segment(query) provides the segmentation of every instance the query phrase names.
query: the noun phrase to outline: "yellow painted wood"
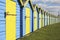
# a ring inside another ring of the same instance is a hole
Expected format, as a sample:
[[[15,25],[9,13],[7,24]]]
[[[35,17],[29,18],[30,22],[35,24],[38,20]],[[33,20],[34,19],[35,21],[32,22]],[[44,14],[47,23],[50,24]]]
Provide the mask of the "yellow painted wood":
[[[9,14],[16,14],[16,11],[15,13],[16,9],[16,3],[10,0],[6,0],[6,12],[9,12]]]
[[[26,8],[26,34],[30,33],[30,8]]]
[[[37,12],[38,11],[34,10],[34,31],[37,30]]]
[[[41,27],[43,27],[43,14],[41,14]]]
[[[6,40],[16,40],[16,3],[10,0],[6,0],[6,13],[7,11],[6,16]]]

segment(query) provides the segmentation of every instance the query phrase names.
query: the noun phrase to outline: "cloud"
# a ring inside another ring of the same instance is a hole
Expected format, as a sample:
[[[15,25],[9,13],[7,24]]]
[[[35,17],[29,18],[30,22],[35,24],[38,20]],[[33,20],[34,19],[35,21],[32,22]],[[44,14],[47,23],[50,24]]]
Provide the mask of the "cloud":
[[[50,0],[50,2],[55,3],[59,3],[60,5],[60,0]]]
[[[55,3],[59,3],[60,5],[60,0],[41,0],[42,2],[46,2]]]
[[[42,3],[38,4],[38,7],[46,8],[48,6],[45,4],[40,4]]]
[[[51,13],[52,14],[57,15],[58,13],[58,11],[60,11],[60,0],[34,0],[33,3],[38,4],[38,6]],[[60,12],[59,12],[59,13],[60,13]]]
[[[50,4],[53,5],[51,4],[55,5],[59,5],[58,4],[60,5],[60,0],[33,0],[33,3],[39,3],[37,4],[43,3],[48,5]]]
[[[60,6],[49,6],[47,7],[45,8],[53,8],[60,9]]]
[[[49,11],[47,12],[51,12],[49,13],[57,16],[58,16],[58,13],[60,13],[60,6],[49,6],[45,9]]]

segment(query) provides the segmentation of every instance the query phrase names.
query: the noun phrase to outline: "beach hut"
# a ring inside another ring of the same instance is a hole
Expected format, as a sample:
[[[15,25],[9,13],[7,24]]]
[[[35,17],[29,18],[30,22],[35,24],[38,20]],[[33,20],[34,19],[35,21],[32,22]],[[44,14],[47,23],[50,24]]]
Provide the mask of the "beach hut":
[[[34,16],[34,31],[38,30],[37,29],[37,25],[38,27],[37,23],[37,19],[38,15],[37,17],[38,13],[36,8],[36,4],[33,4]]]
[[[49,26],[50,24],[50,13],[48,14],[49,16]]]
[[[44,26],[47,26],[48,24],[48,18],[46,10],[44,13],[45,17],[44,25],[45,24]]]
[[[39,28],[41,28],[41,8],[39,8]]]
[[[44,27],[44,12],[41,8],[41,27]]]
[[[54,24],[54,17],[52,17],[52,24]]]
[[[54,23],[56,23],[56,17],[57,16],[53,15],[54,19]]]
[[[33,10],[32,5],[30,0],[17,0],[17,26],[16,24],[17,30],[16,29],[17,32],[16,37],[19,38],[23,37],[25,35],[30,34],[28,33],[33,32]],[[19,17],[18,18],[18,16],[19,16]],[[18,25],[18,23],[19,23],[19,24]]]
[[[54,24],[54,16],[52,14],[51,19],[51,24]]]
[[[50,18],[50,25],[51,23],[51,14],[49,14],[50,16],[49,20]]]
[[[37,29],[41,28],[39,26],[39,12],[40,10],[36,4],[37,16]]]
[[[48,21],[48,26],[49,24],[49,13],[47,11]]]
[[[45,23],[45,17],[44,10],[42,10],[43,16],[43,28],[45,24],[44,21]]]
[[[46,13],[47,19],[46,17],[47,21],[47,26],[49,24],[48,15],[47,11]]]
[[[51,18],[50,23],[50,24],[54,24],[54,15],[50,14],[50,20]]]
[[[44,24],[44,28],[45,27],[45,23],[46,19],[45,21],[46,17],[45,19],[46,13],[46,11],[43,11],[43,18],[44,22],[43,20]]]

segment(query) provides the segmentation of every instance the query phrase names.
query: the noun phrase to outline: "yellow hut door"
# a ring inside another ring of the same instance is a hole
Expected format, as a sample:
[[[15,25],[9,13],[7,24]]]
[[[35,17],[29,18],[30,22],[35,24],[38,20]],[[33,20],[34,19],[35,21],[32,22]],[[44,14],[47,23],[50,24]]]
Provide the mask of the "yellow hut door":
[[[10,0],[6,0],[6,40],[16,40],[16,3]]]
[[[37,13],[38,12],[34,11],[34,31],[37,30]]]
[[[30,8],[26,8],[26,34],[30,33]]]
[[[41,14],[41,27],[43,27],[43,14]]]

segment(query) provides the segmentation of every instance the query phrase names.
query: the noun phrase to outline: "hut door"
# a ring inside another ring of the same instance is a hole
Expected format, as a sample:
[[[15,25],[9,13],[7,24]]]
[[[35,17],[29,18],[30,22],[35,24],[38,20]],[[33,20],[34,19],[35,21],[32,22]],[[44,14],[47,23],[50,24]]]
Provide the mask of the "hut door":
[[[37,30],[37,12],[35,10],[34,15],[34,31]]]
[[[39,28],[41,28],[41,13],[39,13]]]
[[[47,15],[45,15],[45,27],[47,24]]]
[[[10,0],[6,0],[6,40],[16,40],[16,3]]]
[[[47,17],[47,26],[48,24],[48,15]]]
[[[26,8],[26,34],[30,33],[30,9],[28,8]]]
[[[41,14],[41,27],[43,27],[43,14]]]
[[[6,24],[5,20],[6,22],[5,10],[6,10],[5,7],[5,0],[3,1],[4,0],[0,0],[0,40],[5,40],[7,38],[5,36],[7,35],[5,34],[6,32],[5,28],[7,27],[5,26]]]

